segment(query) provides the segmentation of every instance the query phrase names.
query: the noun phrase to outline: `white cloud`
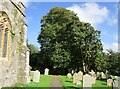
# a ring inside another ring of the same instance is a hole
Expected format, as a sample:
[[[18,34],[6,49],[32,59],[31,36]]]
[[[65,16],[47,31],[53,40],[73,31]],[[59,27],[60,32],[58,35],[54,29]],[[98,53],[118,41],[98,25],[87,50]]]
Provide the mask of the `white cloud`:
[[[95,26],[103,22],[107,19],[109,11],[108,10],[106,7],[103,7],[99,5],[96,3],[86,3],[81,5],[75,4],[72,6],[67,8],[67,9],[72,11],[76,13],[80,20],[80,21],[87,22],[91,23],[94,27]]]
[[[115,42],[111,44],[106,43],[102,42],[103,46],[103,48],[104,50],[102,51],[107,52],[108,49],[112,49],[112,50],[117,52],[120,51],[120,48],[118,47],[118,43]],[[120,44],[119,45],[120,47]]]

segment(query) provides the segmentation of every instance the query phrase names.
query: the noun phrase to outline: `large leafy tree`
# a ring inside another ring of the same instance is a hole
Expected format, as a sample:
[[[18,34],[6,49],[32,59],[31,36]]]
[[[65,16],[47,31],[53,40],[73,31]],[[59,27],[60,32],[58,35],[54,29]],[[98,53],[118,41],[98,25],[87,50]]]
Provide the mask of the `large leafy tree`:
[[[43,58],[45,61],[46,59],[48,60],[55,66],[59,68],[75,68],[82,69],[84,61],[86,68],[86,70],[88,70],[95,67],[95,60],[101,60],[100,57],[100,56],[102,52],[102,45],[100,39],[100,31],[96,30],[88,23],[81,22],[74,12],[71,11],[64,8],[54,7],[56,8],[51,9],[49,13],[46,14],[48,15],[43,16],[42,20],[41,21],[41,32],[38,37],[38,42],[40,43],[41,47],[41,54],[43,54],[45,56],[40,58]]]
[[[106,64],[107,69],[111,74],[115,75],[119,75],[120,77],[120,58],[119,60],[120,56],[120,53],[119,52],[115,52],[111,49],[109,49],[107,55],[106,53],[107,59],[107,66]]]

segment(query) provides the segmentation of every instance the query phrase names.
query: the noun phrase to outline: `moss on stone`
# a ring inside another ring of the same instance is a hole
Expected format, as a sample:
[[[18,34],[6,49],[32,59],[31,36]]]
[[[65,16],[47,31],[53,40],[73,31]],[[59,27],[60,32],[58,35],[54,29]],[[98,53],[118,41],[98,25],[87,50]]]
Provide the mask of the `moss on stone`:
[[[11,32],[12,43],[14,41],[15,33],[15,29],[11,29],[10,33]]]

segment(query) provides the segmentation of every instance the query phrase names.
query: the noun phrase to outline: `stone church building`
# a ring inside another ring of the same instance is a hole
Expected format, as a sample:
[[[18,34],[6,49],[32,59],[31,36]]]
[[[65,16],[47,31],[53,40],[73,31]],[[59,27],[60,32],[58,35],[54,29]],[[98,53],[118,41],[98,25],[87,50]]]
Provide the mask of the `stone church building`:
[[[20,2],[14,2],[11,0],[0,0],[0,88],[10,86],[16,83],[28,83],[29,81],[29,51],[27,47],[26,41],[27,37],[26,39],[27,26],[24,19],[25,17],[25,13],[24,15],[25,10],[25,6]]]

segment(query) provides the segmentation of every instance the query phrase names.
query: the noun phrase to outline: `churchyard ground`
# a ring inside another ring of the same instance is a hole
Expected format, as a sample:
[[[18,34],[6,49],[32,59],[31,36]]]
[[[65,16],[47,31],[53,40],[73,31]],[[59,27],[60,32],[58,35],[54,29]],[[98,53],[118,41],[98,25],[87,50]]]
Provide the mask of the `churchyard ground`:
[[[32,88],[33,87],[37,87],[41,88],[39,87],[43,88],[41,87],[50,88],[52,80],[52,77],[55,75],[42,75],[41,73],[40,78],[40,82],[39,83],[31,82],[27,84],[18,83],[12,86],[13,87],[18,87],[23,88],[27,87],[25,88],[30,87]],[[59,78],[61,83],[62,83],[62,87],[64,87],[64,89],[82,89],[82,81],[81,84],[79,85],[74,84],[72,78],[68,78],[67,76],[58,75]],[[107,86],[106,80],[97,80],[95,84],[92,85],[92,89],[104,89],[102,88],[107,89],[112,89],[112,87]],[[6,89],[8,88],[3,88]]]

